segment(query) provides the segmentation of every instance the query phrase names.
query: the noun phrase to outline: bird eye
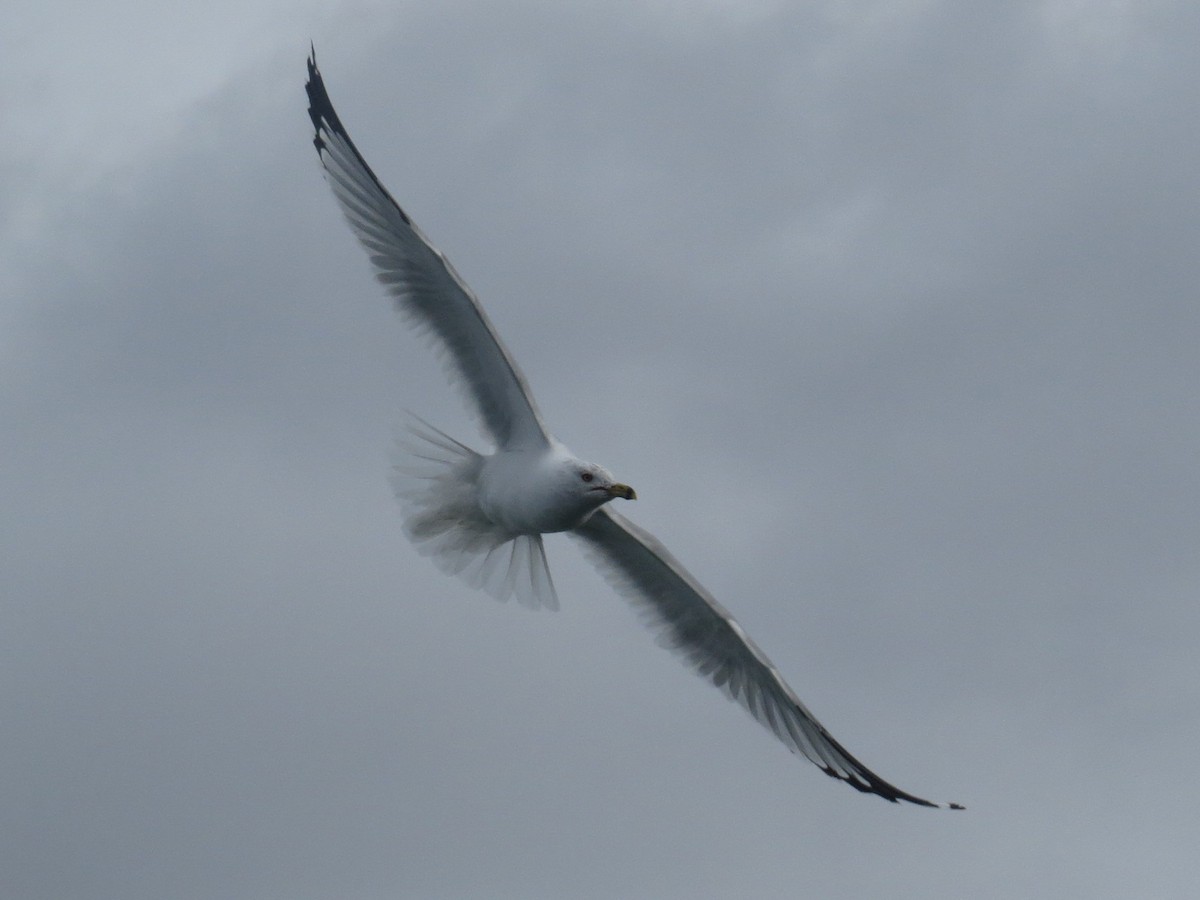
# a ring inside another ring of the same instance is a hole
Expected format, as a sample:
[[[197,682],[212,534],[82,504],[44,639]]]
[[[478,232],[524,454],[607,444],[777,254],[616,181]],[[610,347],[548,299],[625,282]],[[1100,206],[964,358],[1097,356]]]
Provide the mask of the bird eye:
[[[589,472],[583,472],[580,476],[583,481],[589,483],[594,480],[594,475]]]

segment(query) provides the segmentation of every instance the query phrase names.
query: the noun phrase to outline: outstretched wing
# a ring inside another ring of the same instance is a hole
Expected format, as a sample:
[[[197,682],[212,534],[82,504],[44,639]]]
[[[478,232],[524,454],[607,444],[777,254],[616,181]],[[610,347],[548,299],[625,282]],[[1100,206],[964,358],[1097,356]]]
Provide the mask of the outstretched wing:
[[[353,143],[333,107],[312,54],[308,62],[308,109],[315,131],[314,142],[329,183],[350,225],[370,256],[378,278],[417,327],[433,335],[445,351],[452,380],[459,381],[499,449],[531,448],[548,445],[549,437],[524,378],[476,298],[440,251],[434,248],[379,181]]]
[[[834,739],[791,690],[761,650],[750,639],[732,617],[653,536],[606,508],[601,508],[572,533],[583,540],[598,567],[622,594],[648,611],[662,627],[660,643],[678,652],[703,676],[748,710],[754,718],[772,731],[789,749],[806,757],[832,777],[840,779],[860,791],[875,794],[893,802],[903,800],[920,806],[962,808],[957,804],[938,804],[902,791],[870,771]]]

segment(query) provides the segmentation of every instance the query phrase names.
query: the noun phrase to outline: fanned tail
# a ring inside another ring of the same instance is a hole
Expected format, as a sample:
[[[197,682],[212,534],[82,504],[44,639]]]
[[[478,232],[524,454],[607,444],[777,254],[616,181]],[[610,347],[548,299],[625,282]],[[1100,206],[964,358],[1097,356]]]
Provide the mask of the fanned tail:
[[[523,605],[534,608],[558,609],[558,599],[548,567],[541,535],[515,534],[497,526],[483,515],[477,499],[477,484],[485,457],[411,413],[405,435],[397,442],[402,455],[393,467],[393,486],[404,513],[406,533],[422,555],[430,556],[444,572],[463,577],[469,584],[504,602],[514,594]]]

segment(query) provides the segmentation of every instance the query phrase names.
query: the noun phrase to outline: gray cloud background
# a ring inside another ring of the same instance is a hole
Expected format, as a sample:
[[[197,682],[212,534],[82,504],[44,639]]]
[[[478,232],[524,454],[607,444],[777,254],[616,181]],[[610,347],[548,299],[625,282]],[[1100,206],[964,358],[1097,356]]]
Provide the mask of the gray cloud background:
[[[164,8],[26,10],[13,18],[16,51],[1,62],[9,140],[0,155],[0,490],[5,558],[0,571],[0,894],[20,898],[749,897],[1191,897],[1196,886],[1200,476],[1197,135],[1200,19],[1189,3],[1059,2],[966,5],[941,2],[623,4],[228,4],[186,14]],[[902,789],[970,806],[958,815],[891,806],[822,777],[660,649],[565,537],[547,542],[565,608],[552,616],[498,604],[440,573],[407,546],[386,480],[393,432],[403,407],[479,444],[431,352],[393,316],[320,177],[304,111],[303,60],[311,36],[338,111],[377,172],[483,299],[560,438],[639,488],[631,516],[657,534],[736,615],[840,741]]]

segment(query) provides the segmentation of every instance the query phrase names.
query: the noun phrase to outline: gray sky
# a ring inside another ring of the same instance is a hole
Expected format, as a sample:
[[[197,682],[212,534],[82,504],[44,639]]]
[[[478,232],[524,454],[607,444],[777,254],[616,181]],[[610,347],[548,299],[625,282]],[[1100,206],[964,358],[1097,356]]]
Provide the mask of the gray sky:
[[[0,895],[17,898],[273,898],[1193,897],[1197,880],[1200,462],[1197,147],[1200,142],[1200,14],[1190,2],[540,3],[239,3],[187,10],[153,4],[46,6],[14,14],[1,67],[8,135],[0,154],[0,488],[4,562],[0,570]],[[638,488],[629,515],[659,536],[732,611],[831,731],[879,775],[916,794],[968,804],[956,814],[893,806],[821,776],[658,646],[566,537],[547,541],[564,609],[537,615],[447,579],[406,544],[387,480],[395,428],[405,407],[477,445],[476,432],[430,350],[394,317],[320,176],[304,110],[304,59],[311,37],[340,115],[377,172],[483,299],[560,438]]]

